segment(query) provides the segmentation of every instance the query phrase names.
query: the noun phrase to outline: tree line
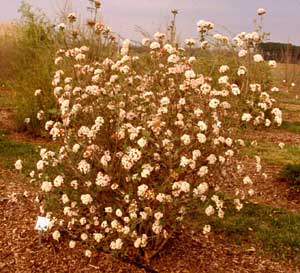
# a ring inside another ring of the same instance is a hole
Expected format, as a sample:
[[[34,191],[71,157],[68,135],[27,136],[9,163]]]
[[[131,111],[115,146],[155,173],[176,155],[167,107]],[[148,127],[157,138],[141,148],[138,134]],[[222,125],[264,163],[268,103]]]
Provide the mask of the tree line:
[[[260,50],[266,60],[275,60],[278,62],[299,63],[300,61],[300,46],[296,46],[289,43],[268,42],[266,43],[262,43],[260,46]]]

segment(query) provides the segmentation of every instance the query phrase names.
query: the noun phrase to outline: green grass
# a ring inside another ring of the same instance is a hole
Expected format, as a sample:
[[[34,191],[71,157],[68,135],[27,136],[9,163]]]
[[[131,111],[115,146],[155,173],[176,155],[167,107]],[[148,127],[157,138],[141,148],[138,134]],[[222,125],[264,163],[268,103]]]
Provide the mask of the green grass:
[[[257,155],[261,156],[262,159],[269,163],[274,164],[280,165],[293,164],[300,164],[300,146],[294,145],[288,145],[286,144],[283,149],[280,149],[277,143],[260,143],[260,144],[256,146],[252,146],[248,145],[245,149],[244,151],[246,155],[252,156]]]
[[[300,264],[300,214],[288,212],[282,209],[276,209],[268,206],[249,203],[244,204],[243,209],[239,212],[233,207],[232,202],[226,201],[227,208],[224,219],[214,217],[207,219],[203,212],[203,207],[198,207],[198,211],[193,213],[187,219],[190,227],[196,230],[202,231],[204,224],[210,224],[214,233],[221,234],[231,241],[239,245],[244,249],[248,249],[253,245],[259,254],[266,255],[272,255],[274,258],[290,260],[296,264]]]
[[[283,129],[290,132],[296,133],[300,133],[300,122],[294,122],[284,121],[281,126],[280,129]]]
[[[38,158],[38,145],[36,145],[25,143],[21,143],[11,140],[8,139],[3,131],[0,131],[0,164],[3,168],[13,170],[14,168],[14,164],[16,160],[21,159],[23,162],[24,170],[32,170],[34,167],[34,163]]]
[[[280,209],[276,209],[266,206],[248,203],[244,207],[239,214],[233,210],[229,211],[224,220],[225,221],[217,220],[212,224],[219,233],[220,231],[234,240],[243,243],[253,241],[258,245],[262,246],[263,250],[269,252],[277,258],[291,259],[300,264],[300,256],[299,252],[300,248],[300,214],[291,213]]]

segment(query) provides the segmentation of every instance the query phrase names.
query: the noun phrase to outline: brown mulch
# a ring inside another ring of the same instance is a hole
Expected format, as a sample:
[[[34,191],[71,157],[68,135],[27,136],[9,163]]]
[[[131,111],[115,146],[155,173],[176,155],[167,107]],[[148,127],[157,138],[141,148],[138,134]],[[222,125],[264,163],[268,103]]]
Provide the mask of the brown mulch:
[[[32,272],[100,272],[107,273],[111,272],[136,273],[148,272],[146,270],[103,253],[94,253],[92,258],[87,258],[83,256],[84,249],[80,246],[74,249],[68,249],[66,240],[58,244],[45,237],[41,245],[39,245],[37,233],[34,229],[35,220],[38,214],[38,209],[34,201],[34,188],[30,185],[25,183],[17,173],[0,169],[0,272],[6,273],[11,272],[27,273]],[[191,234],[187,232],[173,239],[158,256],[153,259],[150,265],[154,272],[164,273],[237,272],[275,272],[295,273],[300,271],[286,262],[280,261],[274,261],[270,258],[262,257],[255,250],[235,245],[220,235],[211,233],[208,237],[201,234]],[[29,197],[23,197],[24,190],[30,192]]]
[[[282,170],[282,166],[278,165],[270,164],[267,165],[263,164],[262,172],[266,173],[268,178],[264,178],[261,174],[256,173],[254,161],[246,161],[245,164],[249,174],[252,179],[254,183],[252,188],[255,190],[255,195],[251,199],[252,202],[268,205],[277,208],[288,209],[289,211],[300,212],[300,193],[296,195],[296,190],[287,183],[279,178],[279,174]]]

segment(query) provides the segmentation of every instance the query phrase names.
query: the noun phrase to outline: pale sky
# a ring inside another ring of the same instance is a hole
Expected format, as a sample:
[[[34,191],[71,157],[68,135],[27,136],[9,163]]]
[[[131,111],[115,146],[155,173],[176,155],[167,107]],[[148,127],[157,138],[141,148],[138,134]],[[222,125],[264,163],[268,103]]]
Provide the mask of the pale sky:
[[[114,32],[118,33],[124,37],[136,40],[141,40],[141,36],[136,30],[135,26],[140,26],[144,29],[152,33],[156,31],[165,29],[167,23],[170,18],[170,9],[179,9],[177,26],[181,39],[196,37],[196,24],[198,20],[202,19],[214,22],[217,30],[225,34],[229,34],[226,29],[235,34],[242,31],[249,31],[253,29],[253,20],[256,16],[256,10],[261,7],[265,8],[268,11],[264,21],[264,29],[271,33],[271,41],[286,42],[291,42],[300,46],[300,0],[102,0],[101,14],[106,24],[112,28]],[[7,21],[13,19],[18,18],[18,8],[21,4],[21,0],[0,0],[0,21]],[[53,17],[57,8],[65,0],[27,0],[34,6],[39,7],[47,14]],[[86,15],[87,0],[70,0],[73,5],[73,11]]]

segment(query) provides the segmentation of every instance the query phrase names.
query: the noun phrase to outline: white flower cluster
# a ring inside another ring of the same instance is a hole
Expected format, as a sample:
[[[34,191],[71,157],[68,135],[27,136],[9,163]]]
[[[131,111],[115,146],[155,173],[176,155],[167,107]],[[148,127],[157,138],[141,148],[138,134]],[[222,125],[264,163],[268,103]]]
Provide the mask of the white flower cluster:
[[[196,59],[184,50],[165,42],[165,35],[159,32],[154,35],[154,40],[144,39],[145,56],[136,56],[130,51],[130,40],[124,40],[118,56],[95,61],[90,55],[86,46],[67,50],[59,50],[55,64],[62,65],[55,73],[52,84],[61,115],[60,122],[45,121],[45,128],[60,145],[56,152],[43,150],[32,178],[39,182],[41,187],[41,208],[52,219],[54,231],[52,236],[56,240],[62,240],[59,231],[62,227],[89,246],[100,245],[112,251],[122,251],[129,248],[138,256],[140,248],[152,250],[170,238],[179,221],[183,220],[189,203],[195,199],[204,203],[204,211],[207,217],[214,215],[224,218],[224,203],[215,190],[234,190],[237,196],[234,203],[238,211],[242,206],[242,199],[253,194],[251,177],[244,174],[237,155],[244,141],[235,137],[231,125],[241,121],[247,123],[252,121],[254,125],[267,124],[267,119],[279,125],[282,121],[281,110],[273,107],[275,102],[259,83],[247,83],[248,67],[242,62],[237,69],[225,64],[218,68],[219,77],[213,79],[197,72]],[[199,21],[197,26],[201,35],[214,28],[211,22]],[[257,40],[255,35],[242,34],[236,39],[242,50],[245,40]],[[243,84],[236,83],[228,73],[233,71]],[[225,36],[215,35],[215,39],[224,43],[229,41]],[[251,60],[259,66],[263,59],[255,55]],[[186,46],[195,46],[194,39],[187,39]],[[212,228],[206,224],[202,233],[207,234]],[[70,241],[69,248],[75,248],[75,241]],[[144,68],[145,58],[152,64]],[[260,160],[257,160],[257,172],[261,169]],[[91,257],[91,252],[87,248],[85,255]],[[21,164],[17,161],[16,168],[20,169]],[[56,205],[47,206],[49,200]],[[73,15],[68,20],[76,20]],[[250,52],[238,54],[244,56]],[[248,109],[244,113],[239,109]]]

